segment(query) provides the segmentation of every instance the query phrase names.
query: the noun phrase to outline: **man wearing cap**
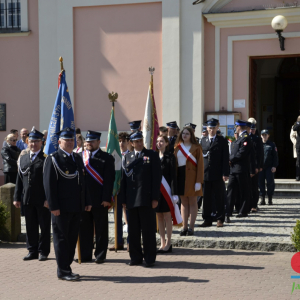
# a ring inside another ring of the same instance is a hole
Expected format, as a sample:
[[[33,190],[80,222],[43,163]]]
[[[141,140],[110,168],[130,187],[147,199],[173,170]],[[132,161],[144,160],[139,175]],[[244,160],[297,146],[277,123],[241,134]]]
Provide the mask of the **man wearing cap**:
[[[269,131],[265,129],[261,131],[261,135],[263,143],[264,155],[264,159],[263,170],[259,174],[259,187],[262,198],[260,205],[265,205],[265,193],[266,195],[265,186],[265,181],[267,181],[267,186],[268,204],[271,205],[273,204],[272,199],[275,188],[274,174],[278,165],[278,154],[277,149],[275,143],[269,141]]]
[[[158,204],[162,176],[160,160],[157,152],[150,150],[144,148],[143,137],[142,132],[136,131],[129,136],[135,150],[126,154],[122,162],[122,173],[121,188],[120,192],[123,205],[128,209],[128,231],[130,238],[130,247],[129,251],[131,260],[129,266],[141,265],[144,259],[146,263],[146,267],[153,267],[156,257],[156,216],[155,209]],[[143,252],[141,246],[141,231],[143,240]]]
[[[35,129],[33,129],[29,134],[28,146],[31,151],[20,157],[19,166],[14,196],[14,204],[17,208],[21,208],[21,201],[23,201],[23,206],[26,224],[26,235],[28,255],[23,258],[25,260],[39,259],[39,261],[45,261],[50,253],[50,236],[51,216],[45,194],[43,183],[43,167],[46,156],[41,150],[43,134]],[[41,236],[39,239],[39,227],[41,230]]]
[[[132,132],[137,131],[141,131],[141,122],[143,121],[139,120],[136,120],[138,121],[133,121],[128,123],[130,126],[130,128]]]
[[[74,274],[70,266],[74,259],[76,244],[78,238],[81,214],[84,210],[91,211],[91,200],[85,188],[85,174],[83,161],[79,154],[73,152],[75,131],[68,127],[55,134],[59,137],[58,143],[59,147],[57,151],[49,155],[45,161],[44,168],[44,177],[43,179],[45,191],[51,213],[53,234],[53,240],[57,264],[57,275],[60,280],[73,281],[79,280],[79,274]]]
[[[209,119],[205,124],[207,127],[209,135],[205,138],[202,138],[200,143],[203,151],[204,165],[204,179],[203,212],[202,216],[205,221],[199,227],[207,227],[212,226],[213,218],[212,213],[216,213],[217,227],[223,227],[224,218],[225,218],[224,206],[225,206],[223,194],[224,190],[224,182],[228,180],[229,172],[229,150],[227,141],[223,136],[217,135],[217,128],[218,120],[213,119]]]
[[[173,154],[174,154],[174,147],[177,137],[178,130],[178,126],[176,121],[171,121],[173,122],[166,123],[166,125],[168,129],[169,148],[169,152]]]
[[[188,123],[184,125],[186,126],[184,127],[191,127],[193,130],[195,134],[195,131],[196,127],[198,126],[192,123]],[[199,138],[195,136],[196,139],[199,144],[200,142],[200,138]]]
[[[239,192],[239,196],[236,202],[238,213],[237,218],[247,217],[249,210],[250,201],[249,192],[250,194],[249,185],[249,172],[253,177],[255,173],[254,166],[250,162],[250,158],[252,150],[252,143],[247,131],[247,121],[237,120],[236,124],[236,131],[239,135],[238,139],[232,142],[231,149],[231,153],[229,157],[230,170],[229,181],[227,190],[229,210],[230,216],[232,213],[235,199],[235,195]],[[230,220],[228,215],[226,222]]]
[[[250,118],[249,117],[248,122],[250,122],[249,135],[253,145],[255,162],[255,176],[251,177],[250,176],[251,197],[251,201],[250,206],[251,212],[257,212],[257,206],[259,198],[258,183],[258,179],[259,175],[258,172],[262,170],[263,164],[263,152],[262,139],[256,135],[256,121],[254,118]]]
[[[105,152],[100,149],[100,141],[101,133],[92,130],[88,130],[86,136],[86,150],[79,154],[82,156],[86,172],[86,184],[92,200],[92,210],[83,212],[80,231],[81,258],[82,262],[87,262],[92,260],[93,245],[94,237],[94,225],[95,223],[96,241],[96,248],[94,253],[95,257],[95,263],[99,264],[104,262],[106,258],[108,243],[108,208],[111,204],[111,200],[115,177],[115,168],[113,156]]]

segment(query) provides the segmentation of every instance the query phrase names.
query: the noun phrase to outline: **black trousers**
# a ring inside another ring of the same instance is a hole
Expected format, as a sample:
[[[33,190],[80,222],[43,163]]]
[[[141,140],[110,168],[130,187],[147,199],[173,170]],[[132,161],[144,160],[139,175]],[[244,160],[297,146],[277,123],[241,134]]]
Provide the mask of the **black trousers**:
[[[252,195],[250,209],[253,208],[257,208],[257,206],[259,199],[258,180],[259,182],[259,173],[252,177],[251,178],[251,197]]]
[[[61,211],[59,216],[55,217],[52,213],[52,217],[53,239],[55,252],[57,265],[57,276],[60,277],[70,275],[72,271],[70,266],[72,263],[74,258],[76,245],[78,237],[80,224],[81,212],[63,212]]]
[[[265,181],[267,181],[267,193],[268,197],[272,197],[274,193],[275,188],[274,173],[271,172],[272,167],[266,167],[268,168],[264,168],[259,174],[259,183],[260,195],[265,196],[266,194],[265,185]]]
[[[248,172],[243,172],[245,173],[235,174],[230,174],[229,177],[229,181],[227,189],[227,196],[228,202],[230,209],[230,213],[231,215],[233,211],[233,207],[236,201],[236,206],[240,214],[248,214],[249,210],[249,198],[250,200],[249,193],[249,176]],[[239,196],[236,198],[237,194]]]
[[[224,192],[224,182],[221,178],[220,180],[208,181],[204,181],[205,189],[204,187],[203,205],[203,209],[202,216],[204,220],[205,221],[210,223],[215,219],[220,220],[224,222],[225,215],[224,206],[224,196],[223,198]],[[216,213],[216,215],[213,219],[212,214],[212,213]]]
[[[296,177],[300,177],[300,149],[298,148],[296,148],[297,157],[296,160]]]
[[[130,238],[130,245],[129,249],[131,261],[136,262],[142,261],[144,257],[145,262],[149,264],[155,262],[156,258],[156,217],[155,210],[151,207],[138,207],[134,208],[128,209],[128,218],[129,216],[128,225],[128,231]],[[143,245],[143,253],[141,246],[141,233],[142,231]]]
[[[96,241],[96,249],[94,253],[96,259],[104,259],[106,258],[108,243],[108,207],[95,208],[93,206],[90,212],[83,212],[81,221],[80,226],[80,237],[81,253],[81,257],[82,261],[91,261],[92,259],[94,239],[94,225],[95,223]]]
[[[50,252],[50,243],[51,221],[51,214],[48,208],[44,207],[39,207],[32,205],[24,205],[23,207],[24,209],[26,225],[26,238],[27,248],[30,253],[40,253],[46,256],[48,256]],[[39,226],[41,229],[41,235],[39,238]]]

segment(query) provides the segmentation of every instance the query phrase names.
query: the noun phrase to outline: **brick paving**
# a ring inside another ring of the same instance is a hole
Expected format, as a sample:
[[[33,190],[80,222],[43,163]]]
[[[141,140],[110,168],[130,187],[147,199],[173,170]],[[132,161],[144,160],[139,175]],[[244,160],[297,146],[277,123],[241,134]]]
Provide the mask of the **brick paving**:
[[[231,218],[232,223],[228,224],[225,223],[223,228],[218,228],[215,226],[207,228],[203,228],[195,227],[195,235],[191,237],[180,237],[178,228],[174,227],[172,239],[175,246],[183,246],[189,248],[214,248],[237,249],[272,251],[295,251],[290,238],[292,230],[296,223],[296,220],[300,218],[300,199],[289,199],[274,198],[274,206],[260,206],[259,212],[254,214],[250,214],[249,217],[243,219]],[[109,215],[110,240],[113,241],[114,233],[114,220],[112,211]],[[196,222],[196,226],[203,223],[200,210]],[[26,233],[24,218],[22,218],[22,232]],[[26,241],[24,235],[22,241]],[[159,234],[157,238],[159,243]]]
[[[300,299],[300,290],[296,290],[291,294],[293,282],[300,283],[300,279],[291,279],[291,275],[297,275],[290,267],[290,260],[294,253],[284,252],[268,252],[233,250],[174,248],[173,253],[158,256],[155,268],[146,268],[142,266],[129,267],[125,263],[130,260],[127,251],[108,252],[107,262],[101,265],[89,263],[79,265],[75,263],[72,264],[73,272],[79,273],[82,277],[79,282],[64,282],[56,279],[56,264],[52,247],[49,260],[45,262],[33,261],[23,262],[22,257],[27,254],[26,245],[22,243],[14,244],[0,244],[0,300],[53,299],[158,299],[271,299]]]

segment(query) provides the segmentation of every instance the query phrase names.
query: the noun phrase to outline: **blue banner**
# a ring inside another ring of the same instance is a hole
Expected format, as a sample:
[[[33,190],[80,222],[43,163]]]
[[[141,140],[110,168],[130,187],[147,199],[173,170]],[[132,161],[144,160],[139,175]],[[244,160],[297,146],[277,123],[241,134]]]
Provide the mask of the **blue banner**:
[[[68,88],[66,83],[65,74],[64,70],[60,76],[60,83],[55,103],[48,130],[48,134],[46,144],[44,150],[44,152],[48,155],[58,150],[58,137],[55,133],[63,129],[64,128],[69,127],[75,130],[74,115],[71,101]],[[76,146],[76,138],[75,140],[75,148]]]

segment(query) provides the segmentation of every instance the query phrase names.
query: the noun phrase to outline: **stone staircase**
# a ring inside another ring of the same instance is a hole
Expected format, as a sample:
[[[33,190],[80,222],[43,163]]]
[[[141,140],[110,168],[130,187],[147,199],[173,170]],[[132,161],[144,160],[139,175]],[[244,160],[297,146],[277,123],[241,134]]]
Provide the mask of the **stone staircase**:
[[[296,179],[275,179],[275,190],[274,195],[275,197],[286,198],[292,198],[299,199],[300,197],[300,181],[298,182],[294,180]]]

